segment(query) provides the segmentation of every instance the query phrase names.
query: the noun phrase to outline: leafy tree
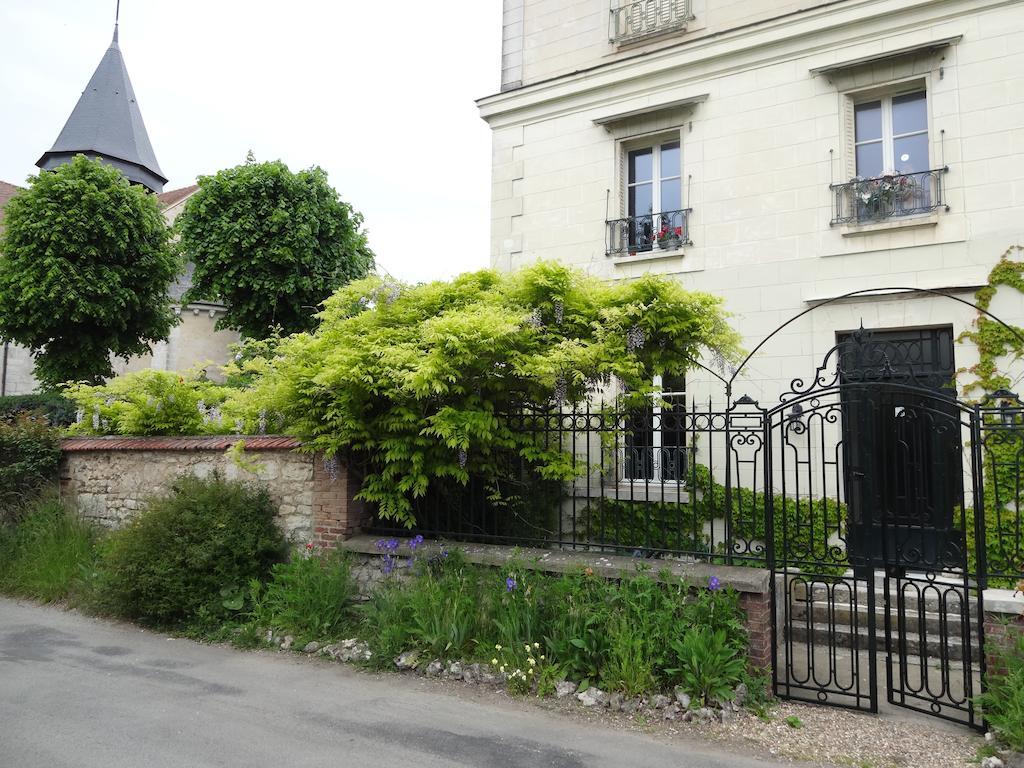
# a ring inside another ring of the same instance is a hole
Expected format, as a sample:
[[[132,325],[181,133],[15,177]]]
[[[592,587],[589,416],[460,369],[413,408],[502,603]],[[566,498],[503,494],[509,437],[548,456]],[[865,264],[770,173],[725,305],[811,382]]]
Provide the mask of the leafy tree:
[[[705,352],[734,356],[738,337],[726,324],[718,297],[686,291],[674,281],[652,277],[608,285],[559,264],[541,263],[515,274],[502,274],[487,270],[463,275],[453,280],[410,287],[369,278],[349,284],[327,300],[317,332],[283,339],[272,358],[253,359],[261,374],[246,396],[250,422],[260,413],[283,414],[289,432],[302,438],[307,449],[342,455],[365,470],[361,497],[377,505],[381,516],[413,524],[413,499],[425,495],[432,484],[468,484],[471,475],[491,480],[493,490],[510,476],[509,455],[527,460],[545,480],[567,479],[579,470],[568,453],[515,426],[515,412],[580,402],[613,376],[623,381],[639,402],[653,391],[653,374],[683,373]]]
[[[138,186],[132,186],[118,170],[79,154],[69,163],[29,179],[29,187],[10,200],[5,209],[4,231],[0,237],[0,339],[28,346],[35,359],[35,375],[46,388],[70,380],[97,381],[112,375],[111,354],[125,358],[150,352],[150,343],[166,338],[175,321],[168,298],[168,289],[179,267],[169,243],[171,237],[155,197]]]
[[[367,274],[373,265],[373,256],[361,227],[362,217],[340,199],[319,167],[292,173],[282,161],[255,163],[250,155],[247,163],[199,179],[199,191],[190,198],[178,220],[181,250],[196,263],[192,286],[184,301],[220,299],[228,308],[218,327],[237,329],[246,337],[263,338],[275,326],[288,333],[314,329],[318,305],[341,285]]]

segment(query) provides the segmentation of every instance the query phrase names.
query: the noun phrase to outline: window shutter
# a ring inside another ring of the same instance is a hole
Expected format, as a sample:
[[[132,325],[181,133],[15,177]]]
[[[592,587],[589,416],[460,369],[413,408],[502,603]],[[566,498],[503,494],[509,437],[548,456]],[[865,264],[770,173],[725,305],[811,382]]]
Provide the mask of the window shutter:
[[[843,141],[838,172],[841,177],[836,179],[836,183],[845,183],[856,175],[855,129],[855,115],[853,99],[849,96],[843,95],[841,105],[843,112]]]

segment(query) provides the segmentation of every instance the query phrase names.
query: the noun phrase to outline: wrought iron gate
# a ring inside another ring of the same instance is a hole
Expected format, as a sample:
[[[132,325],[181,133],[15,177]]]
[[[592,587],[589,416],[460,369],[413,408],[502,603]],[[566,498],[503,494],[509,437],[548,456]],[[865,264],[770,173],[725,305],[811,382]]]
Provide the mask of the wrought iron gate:
[[[982,591],[986,581],[986,508],[985,492],[999,492],[994,465],[986,469],[990,443],[1024,446],[1019,399],[1004,391],[971,406],[958,400],[952,385],[951,331],[941,330],[882,335],[862,331],[842,337],[808,381],[796,379],[774,408],[765,411],[766,481],[772,539],[773,602],[775,610],[775,689],[779,696],[878,712],[881,688],[888,703],[978,727],[981,720],[972,700],[980,691],[984,672],[984,615]],[[1020,504],[1020,451],[1002,451],[1016,461],[1015,504]]]

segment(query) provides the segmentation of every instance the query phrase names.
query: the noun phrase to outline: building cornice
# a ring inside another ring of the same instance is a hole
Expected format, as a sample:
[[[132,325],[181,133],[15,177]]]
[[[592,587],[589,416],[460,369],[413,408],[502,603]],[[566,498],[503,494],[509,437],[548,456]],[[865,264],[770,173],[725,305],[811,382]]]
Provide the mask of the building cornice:
[[[735,30],[727,31],[571,73],[511,91],[488,96],[476,101],[481,115],[494,129],[566,114],[621,100],[622,112],[642,106],[643,99],[656,100],[658,93],[739,71],[761,67],[799,55],[812,57],[811,68],[818,68],[868,53],[883,55],[889,50],[922,45],[961,34],[969,25],[964,19],[965,5],[973,15],[980,10],[1012,4],[1019,0],[848,0],[841,5],[833,3]],[[858,53],[844,49],[867,44],[875,49]]]

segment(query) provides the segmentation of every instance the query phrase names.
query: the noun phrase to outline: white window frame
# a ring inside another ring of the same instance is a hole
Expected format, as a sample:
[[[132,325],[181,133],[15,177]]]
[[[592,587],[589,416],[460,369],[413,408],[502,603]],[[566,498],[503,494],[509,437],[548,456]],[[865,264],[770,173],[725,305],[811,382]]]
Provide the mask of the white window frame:
[[[650,446],[644,446],[643,450],[651,449],[652,454],[651,477],[628,476],[627,472],[629,448],[623,443],[621,450],[621,482],[636,485],[661,484],[663,480],[663,468],[664,464],[661,460],[661,449],[665,447],[663,443],[663,425],[659,420],[664,411],[662,404],[666,397],[681,397],[684,412],[688,405],[686,397],[685,378],[683,379],[684,387],[678,391],[666,391],[662,389],[664,378],[661,374],[653,377],[655,391],[648,396],[652,398],[651,425],[650,429],[652,437]],[[687,448],[685,441],[685,428],[683,428],[684,444],[672,447],[684,452]],[[682,478],[670,479],[666,482],[678,482],[681,486],[685,484],[685,471]],[[655,428],[655,423],[660,426]]]
[[[663,182],[667,181],[678,180],[680,192],[680,202],[684,207],[682,180],[683,176],[682,171],[683,157],[681,137],[677,135],[672,137],[666,136],[659,140],[639,145],[625,147],[624,162],[624,208],[626,217],[633,217],[647,215],[656,215],[667,212],[663,209],[661,198],[661,187]],[[652,149],[652,177],[649,181],[629,183],[629,158],[632,153],[643,151],[647,149]],[[648,212],[629,212],[629,192],[631,187],[648,183],[652,185],[652,210]],[[674,143],[679,145],[680,165],[677,176],[660,177],[662,145]]]
[[[856,137],[856,125],[854,121],[853,148],[853,156],[852,161],[855,175],[860,175],[857,166],[857,147],[882,142],[882,173],[891,170],[895,171],[896,164],[894,153],[895,139],[924,134],[928,136],[928,168],[922,170],[931,170],[932,164],[931,158],[933,142],[931,136],[930,102],[927,84],[918,82],[913,87],[890,91],[884,94],[863,95],[853,99],[853,108],[865,104],[878,101],[881,105],[882,135],[880,139],[858,141]],[[893,135],[892,99],[915,93],[924,93],[925,101],[926,127],[922,130],[914,131]]]

